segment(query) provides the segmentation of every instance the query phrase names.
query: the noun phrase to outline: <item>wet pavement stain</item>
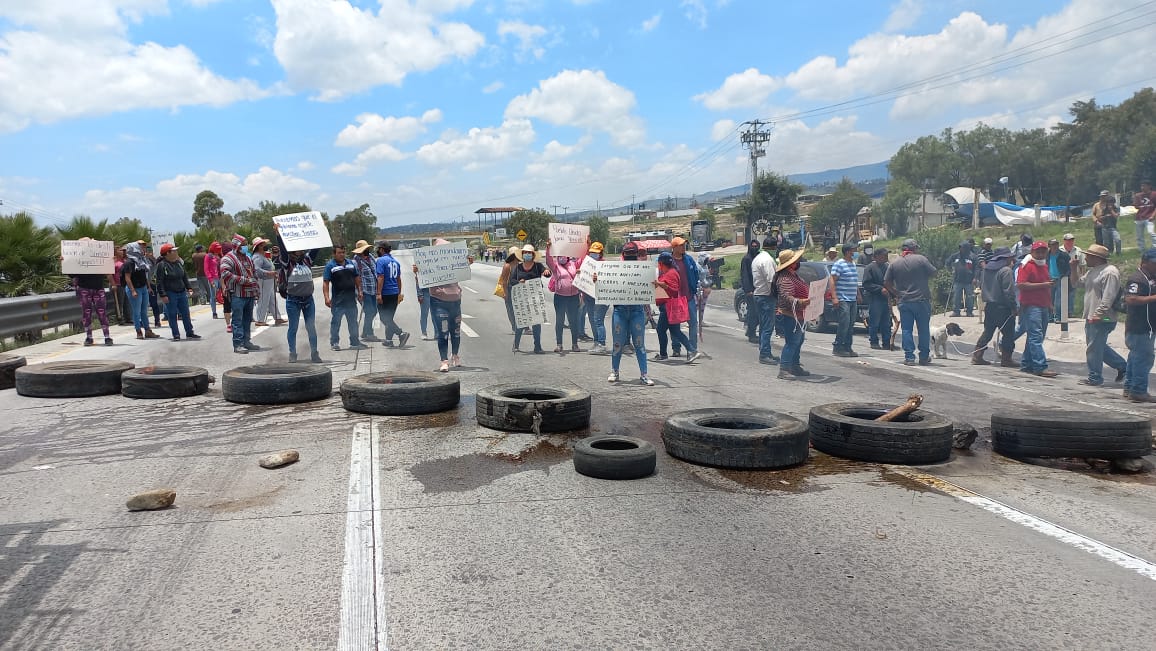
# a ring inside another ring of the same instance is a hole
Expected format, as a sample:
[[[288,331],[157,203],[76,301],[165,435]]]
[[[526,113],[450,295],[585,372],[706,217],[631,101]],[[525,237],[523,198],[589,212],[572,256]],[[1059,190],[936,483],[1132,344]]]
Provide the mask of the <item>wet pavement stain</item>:
[[[726,486],[711,484],[709,476],[711,472],[744,488],[765,492],[790,493],[808,493],[829,490],[829,486],[810,483],[811,479],[818,477],[876,471],[880,468],[875,465],[841,459],[812,450],[808,462],[788,468],[776,470],[751,470],[713,469],[703,474],[695,473],[695,476],[708,485],[726,490]]]
[[[476,401],[475,395],[462,395],[456,408],[441,412],[420,415],[383,417],[382,424],[387,431],[407,431],[457,426],[463,423],[469,423],[475,421]]]
[[[531,446],[517,453],[506,453],[492,452],[424,461],[409,468],[409,472],[423,487],[424,493],[431,494],[450,492],[467,492],[486,486],[503,477],[532,470],[543,470],[572,458],[572,449],[568,445],[554,443],[544,437]]]
[[[1072,458],[1025,458],[1012,460],[1025,464],[1068,471],[1102,480],[1118,483],[1156,486],[1156,475],[1153,471],[1153,463],[1145,459],[1145,471],[1132,473],[1115,470],[1111,467],[1109,462],[1102,460],[1093,460],[1090,464],[1086,459]]]
[[[205,505],[201,508],[219,513],[232,513],[241,511],[252,508],[270,505],[278,494],[283,490],[284,486],[279,486],[263,493],[248,497],[230,500],[224,500]]]

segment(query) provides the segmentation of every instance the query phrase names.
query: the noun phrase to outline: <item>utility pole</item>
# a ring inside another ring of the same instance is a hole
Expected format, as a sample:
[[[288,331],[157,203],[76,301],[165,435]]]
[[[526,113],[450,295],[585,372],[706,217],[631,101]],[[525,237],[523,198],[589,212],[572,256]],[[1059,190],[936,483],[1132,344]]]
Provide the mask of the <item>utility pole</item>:
[[[770,129],[764,129],[763,126],[769,126],[769,123],[755,120],[742,123],[748,128],[740,134],[741,143],[745,149],[749,150],[749,155],[751,167],[751,177],[750,196],[753,201],[755,188],[758,177],[758,159],[766,155],[765,145],[770,139]],[[746,242],[750,241],[751,234],[750,227],[750,216],[748,215],[748,223],[746,229]]]
[[[551,207],[553,208],[554,212],[554,217],[555,217],[554,221],[557,222],[557,219],[558,209],[560,206],[556,204],[552,204]]]
[[[568,210],[569,212],[569,207],[567,206],[562,206],[563,212],[563,219],[568,223],[570,220]]]

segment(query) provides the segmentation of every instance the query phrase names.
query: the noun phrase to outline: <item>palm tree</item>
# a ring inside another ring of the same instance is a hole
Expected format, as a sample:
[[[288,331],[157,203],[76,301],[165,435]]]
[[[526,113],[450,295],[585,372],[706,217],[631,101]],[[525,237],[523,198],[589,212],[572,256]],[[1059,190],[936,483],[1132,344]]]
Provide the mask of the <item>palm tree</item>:
[[[90,216],[79,215],[72,218],[68,225],[55,227],[61,240],[76,240],[86,237],[100,241],[106,241],[113,240],[107,220],[102,220],[97,224]]]
[[[31,215],[22,212],[9,216],[0,216],[0,296],[18,296],[56,292],[66,289],[67,280],[60,272],[59,264],[60,250],[59,240],[51,227],[37,227]]]

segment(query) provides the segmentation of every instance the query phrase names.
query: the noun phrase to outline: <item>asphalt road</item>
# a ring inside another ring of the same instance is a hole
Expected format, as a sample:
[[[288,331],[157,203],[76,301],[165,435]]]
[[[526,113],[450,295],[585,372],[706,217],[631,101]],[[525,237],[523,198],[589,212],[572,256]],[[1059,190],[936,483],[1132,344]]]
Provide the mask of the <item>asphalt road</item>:
[[[1050,381],[995,367],[975,368],[959,355],[930,367],[903,367],[900,354],[861,350],[858,360],[830,356],[830,335],[809,334],[802,360],[815,376],[791,382],[775,380],[777,368],[760,366],[729,305],[708,308],[703,349],[712,357],[695,364],[651,363],[655,387],[640,386],[633,358],[622,360],[623,383],[608,385],[609,357],[584,354],[513,355],[503,304],[491,294],[498,268],[476,263],[465,293],[461,406],[455,411],[420,417],[372,417],[343,411],[339,397],[288,407],[244,406],[223,401],[218,384],[202,397],[140,402],[116,396],[70,400],[34,399],[0,391],[0,649],[626,649],[1155,648],[1151,609],[1156,600],[1156,486],[1151,475],[1128,477],[1029,465],[992,455],[983,430],[992,412],[1031,408],[1152,412],[1119,399],[1119,391],[1078,386],[1078,371]],[[772,408],[805,419],[812,405],[838,401],[902,402],[912,391],[924,394],[926,408],[981,427],[981,442],[946,463],[915,470],[837,460],[812,450],[810,463],[782,472],[740,472],[693,466],[664,455],[659,436],[662,419],[676,411],[711,406]],[[474,420],[474,392],[493,383],[517,381],[581,386],[593,394],[592,432],[626,433],[648,439],[659,447],[658,473],[641,481],[607,482],[576,475],[569,457],[574,435],[509,434],[481,428]],[[218,376],[234,366],[287,358],[284,327],[260,328],[254,340],[271,351],[233,355],[222,323],[195,307],[202,342],[137,341],[118,327],[116,347],[83,349],[79,337],[26,349],[30,361],[112,358],[148,365],[202,365]],[[411,287],[398,319],[415,337],[405,350],[329,351],[327,309],[319,308],[322,354],[337,384],[350,376],[389,369],[437,369],[436,346],[417,335],[417,305]],[[176,507],[156,512],[126,512],[123,501],[132,493],[163,486],[178,491]],[[257,467],[260,454],[287,448],[300,450],[301,462],[275,471]],[[553,349],[553,327],[544,327],[544,346]]]

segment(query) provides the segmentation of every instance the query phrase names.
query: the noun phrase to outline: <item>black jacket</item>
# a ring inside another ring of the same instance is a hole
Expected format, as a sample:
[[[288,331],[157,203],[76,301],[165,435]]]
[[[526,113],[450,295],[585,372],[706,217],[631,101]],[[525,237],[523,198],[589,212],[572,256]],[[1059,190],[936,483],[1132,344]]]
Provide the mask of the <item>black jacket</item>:
[[[753,256],[748,253],[742,259],[740,265],[740,281],[741,287],[745,294],[749,295],[753,294],[754,288],[752,269]]]
[[[884,280],[888,263],[879,264],[878,262],[873,261],[865,267],[863,275],[862,286],[863,293],[870,297],[883,297]]]
[[[188,291],[191,287],[189,279],[181,261],[171,262],[161,259],[156,267],[156,273],[157,287],[162,291],[168,293],[180,293]]]

